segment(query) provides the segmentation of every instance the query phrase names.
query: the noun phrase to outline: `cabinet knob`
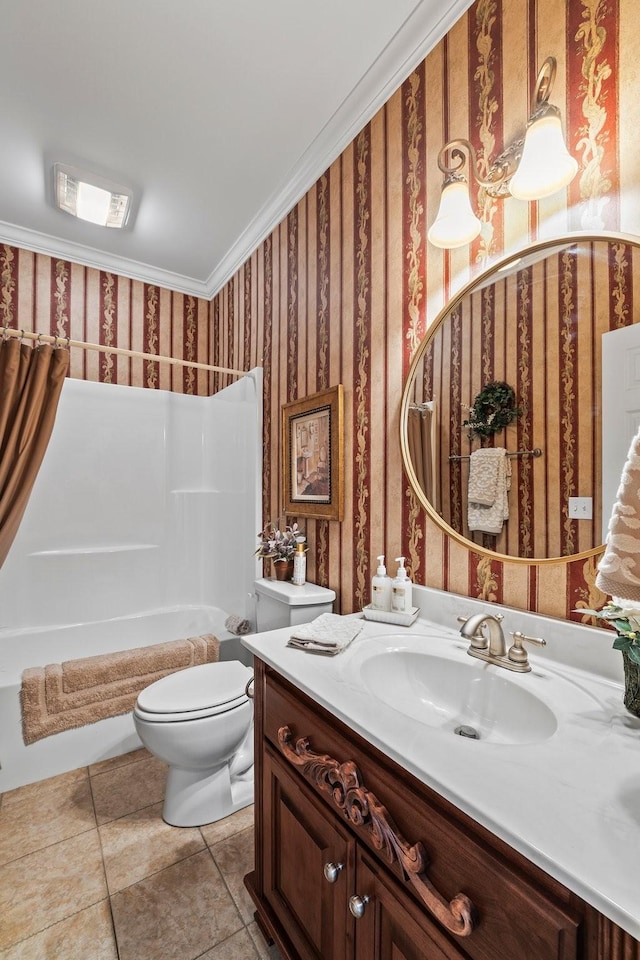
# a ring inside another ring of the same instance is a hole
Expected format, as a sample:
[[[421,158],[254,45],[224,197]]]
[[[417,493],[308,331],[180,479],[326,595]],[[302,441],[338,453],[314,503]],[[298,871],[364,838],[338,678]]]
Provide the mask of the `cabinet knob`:
[[[366,895],[362,897],[356,895],[349,898],[349,909],[352,915],[357,919],[361,918],[364,914],[366,904],[370,902],[370,897]]]
[[[344,863],[337,863],[329,862],[324,865],[323,871],[326,879],[329,883],[334,883],[337,881],[339,874],[344,868]]]

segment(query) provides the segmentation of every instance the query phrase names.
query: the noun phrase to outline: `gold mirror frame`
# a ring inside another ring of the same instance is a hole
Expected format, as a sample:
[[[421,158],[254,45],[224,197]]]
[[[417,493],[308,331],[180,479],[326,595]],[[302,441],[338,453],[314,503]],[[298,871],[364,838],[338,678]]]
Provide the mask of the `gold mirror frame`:
[[[549,557],[524,557],[498,552],[467,538],[447,523],[430,502],[419,482],[410,454],[408,436],[408,417],[410,405],[413,401],[416,375],[431,342],[444,323],[469,295],[489,285],[489,281],[501,273],[506,277],[508,268],[525,258],[529,260],[539,253],[574,244],[602,242],[625,244],[640,249],[640,237],[634,235],[604,232],[596,234],[589,232],[574,232],[531,244],[496,261],[486,270],[473,278],[456,293],[442,309],[428,329],[412,360],[403,391],[400,414],[400,442],[402,459],[405,472],[417,499],[437,526],[448,536],[472,552],[510,563],[533,565],[579,561],[603,553],[603,544],[571,554]]]

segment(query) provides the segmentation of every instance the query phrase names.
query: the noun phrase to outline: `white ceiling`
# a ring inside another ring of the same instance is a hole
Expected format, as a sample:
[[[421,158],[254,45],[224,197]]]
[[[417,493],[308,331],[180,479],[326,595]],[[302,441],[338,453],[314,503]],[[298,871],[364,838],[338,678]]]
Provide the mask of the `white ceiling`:
[[[309,188],[465,10],[472,0],[323,0],[322,4],[293,0],[0,0],[0,241],[210,298]],[[76,164],[133,188],[136,197],[131,222],[124,230],[110,230],[81,222],[51,206],[53,160]]]

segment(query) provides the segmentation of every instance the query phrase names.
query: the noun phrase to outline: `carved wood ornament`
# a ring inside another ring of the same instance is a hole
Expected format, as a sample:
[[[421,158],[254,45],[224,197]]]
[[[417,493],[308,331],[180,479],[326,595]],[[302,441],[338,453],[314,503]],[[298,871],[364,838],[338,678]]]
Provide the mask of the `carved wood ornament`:
[[[368,827],[371,840],[376,849],[383,851],[389,863],[398,862],[407,878],[417,891],[425,906],[447,930],[461,937],[470,935],[476,924],[476,912],[473,903],[466,895],[459,893],[449,903],[436,889],[426,875],[428,856],[421,842],[409,844],[399,832],[385,807],[361,782],[358,769],[352,761],[341,763],[328,755],[319,754],[309,748],[309,738],[302,737],[293,742],[293,736],[288,725],[278,729],[278,745],[286,759],[301,772],[303,776],[329,797],[340,813],[355,827]]]

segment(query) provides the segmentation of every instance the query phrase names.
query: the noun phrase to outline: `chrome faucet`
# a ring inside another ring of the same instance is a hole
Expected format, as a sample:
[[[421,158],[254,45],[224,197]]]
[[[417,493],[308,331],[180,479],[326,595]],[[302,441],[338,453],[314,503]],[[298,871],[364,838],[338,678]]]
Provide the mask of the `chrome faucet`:
[[[531,668],[523,643],[528,642],[540,646],[547,645],[543,638],[527,637],[519,631],[512,632],[513,643],[508,652],[502,626],[503,615],[484,612],[467,618],[460,616],[457,620],[462,623],[459,634],[470,641],[467,653],[471,656],[516,672],[529,672]]]

